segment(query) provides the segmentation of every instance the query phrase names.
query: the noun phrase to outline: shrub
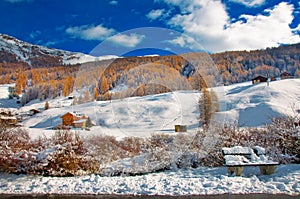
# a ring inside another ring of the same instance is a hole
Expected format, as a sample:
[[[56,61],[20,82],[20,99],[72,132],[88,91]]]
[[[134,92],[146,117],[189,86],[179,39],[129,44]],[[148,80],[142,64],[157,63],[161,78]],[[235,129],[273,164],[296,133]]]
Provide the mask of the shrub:
[[[38,172],[44,175],[55,176],[71,176],[85,174],[94,173],[98,171],[99,165],[97,161],[95,161],[93,157],[88,154],[83,142],[77,133],[73,133],[69,131],[57,131],[51,139],[52,150],[46,149],[49,151],[43,151],[42,154],[46,154],[46,159],[47,159],[46,163],[42,169],[42,170]]]

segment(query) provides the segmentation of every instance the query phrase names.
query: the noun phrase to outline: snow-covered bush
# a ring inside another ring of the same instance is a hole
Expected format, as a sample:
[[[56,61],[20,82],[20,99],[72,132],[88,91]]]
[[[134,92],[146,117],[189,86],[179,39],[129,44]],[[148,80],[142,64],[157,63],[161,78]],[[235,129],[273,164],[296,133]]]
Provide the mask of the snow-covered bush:
[[[227,147],[240,146],[249,147],[260,146],[266,149],[266,154],[281,163],[300,163],[300,149],[299,136],[300,128],[293,126],[292,120],[288,118],[275,118],[272,124],[266,126],[266,128],[239,128],[237,124],[216,124],[212,127],[204,129],[194,133],[174,134],[156,133],[149,137],[143,138],[129,137],[119,140],[112,136],[93,136],[82,139],[78,134],[71,131],[57,131],[52,138],[40,137],[39,139],[31,140],[27,131],[17,128],[13,128],[3,125],[0,126],[0,171],[5,172],[30,174],[52,176],[70,176],[87,174],[91,173],[110,176],[113,175],[134,175],[160,171],[168,169],[187,168],[202,166],[220,166],[224,164],[224,158],[221,152],[222,148]]]
[[[127,137],[119,141],[119,146],[126,152],[126,156],[133,157],[140,154],[141,152],[141,147],[144,142],[145,141],[141,138],[133,137]]]
[[[11,128],[6,125],[8,124],[1,123],[0,126],[1,126],[0,133],[0,171],[10,172],[14,172],[16,173],[21,171],[19,171],[24,159],[30,159],[31,156],[29,151],[33,148],[28,132],[24,130],[17,128]],[[25,162],[24,167],[26,164]]]
[[[200,148],[202,157],[201,162],[204,166],[219,166],[224,163],[223,156],[220,151],[224,147],[242,146],[249,147],[260,146],[266,149],[266,154],[274,159],[274,161],[278,161],[281,163],[300,163],[300,146],[299,137],[300,129],[294,127],[292,118],[286,117],[282,118],[273,118],[273,123],[268,125],[264,128],[258,128],[254,127],[250,128],[240,128],[235,124],[214,124],[213,128],[199,132],[195,142]]]
[[[50,144],[45,151],[40,152],[38,155],[39,159],[44,162],[42,170],[38,172],[44,175],[55,176],[71,176],[85,174],[94,173],[98,171],[99,167],[98,162],[94,160],[93,156],[90,155],[85,147],[83,142],[79,135],[70,131],[57,131],[54,136],[50,140]]]
[[[112,136],[100,135],[99,136],[95,136],[89,137],[85,140],[86,144],[85,142],[86,147],[91,155],[102,165],[113,161],[122,158],[126,157],[126,153],[123,151],[119,145],[119,143],[116,139],[116,138]]]
[[[284,117],[278,118],[273,118],[272,120],[272,124],[268,125],[267,126],[265,132],[269,141],[267,150],[272,151],[275,158],[282,163],[300,163],[300,140],[299,142],[300,134],[300,127],[298,126],[294,126],[295,118],[294,118],[288,116]]]
[[[64,176],[77,175],[91,173],[95,173],[99,168],[99,164],[87,152],[83,144],[83,142],[77,134],[67,131],[59,131],[50,139],[44,137],[36,140],[31,140],[27,131],[17,128],[8,128],[4,131],[0,131],[0,171],[13,173],[34,174],[54,176]]]

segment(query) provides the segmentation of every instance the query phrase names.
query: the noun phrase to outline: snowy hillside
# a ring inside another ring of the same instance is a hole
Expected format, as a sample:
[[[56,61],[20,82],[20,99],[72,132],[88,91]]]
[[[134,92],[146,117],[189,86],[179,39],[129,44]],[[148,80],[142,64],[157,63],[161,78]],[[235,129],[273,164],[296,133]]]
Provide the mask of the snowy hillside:
[[[176,91],[176,92],[140,97],[135,97],[118,100],[94,102],[73,106],[69,105],[73,102],[66,99],[58,99],[49,101],[52,108],[24,121],[23,125],[31,132],[34,137],[42,133],[48,134],[52,132],[51,128],[61,122],[60,116],[70,111],[75,111],[83,113],[89,116],[96,125],[89,132],[81,131],[84,135],[89,134],[93,134],[104,133],[109,135],[113,135],[119,138],[131,136],[145,137],[157,132],[174,132],[174,125],[179,124],[187,125],[188,131],[193,132],[197,130],[199,113],[197,103],[200,93],[192,91]],[[300,99],[300,79],[292,79],[273,82],[268,86],[264,83],[253,85],[249,82],[222,87],[213,89],[218,93],[221,106],[221,110],[216,115],[216,120],[228,122],[237,122],[241,126],[262,126],[270,122],[271,117],[287,115],[293,115],[299,112],[300,108],[298,103]],[[40,103],[32,103],[20,109],[24,111],[33,108],[44,108],[45,102]]]
[[[37,45],[34,45],[17,39],[8,35],[0,34],[0,46],[2,51],[14,56],[18,61],[22,61],[26,62],[31,65],[31,59],[38,59],[44,56],[51,57],[59,59],[62,63],[67,64],[76,64],[102,60],[109,59],[117,58],[117,56],[111,55],[96,57],[88,55],[81,53],[75,53],[67,51],[49,48]]]
[[[0,99],[7,99],[9,96],[9,89],[8,91],[9,85],[0,85]]]
[[[176,167],[170,171],[148,173],[143,175],[110,177],[93,174],[73,177],[48,177],[28,175],[17,175],[5,173],[0,174],[0,194],[93,194],[146,195],[199,195],[232,194],[251,194],[255,193],[292,195],[297,197],[300,193],[300,169],[299,164],[278,165],[275,173],[267,176],[260,173],[257,167],[245,167],[241,176],[231,176],[227,174],[227,170],[225,166],[213,167],[201,167],[194,169],[180,169]],[[104,134],[116,136],[118,139],[128,136],[147,137],[157,132],[174,134],[174,124],[187,124],[189,136],[197,130],[199,112],[197,108],[197,103],[200,93],[192,91],[176,91],[176,92],[140,97],[135,97],[118,100],[93,102],[72,106],[72,99],[64,98],[49,101],[51,108],[27,119],[23,122],[24,128],[28,129],[32,138],[42,135],[51,136],[54,132],[51,127],[62,122],[60,116],[69,111],[76,111],[88,115],[96,125],[89,131],[76,129],[83,136]],[[300,79],[292,79],[272,82],[268,87],[266,83],[253,85],[249,82],[214,89],[218,94],[221,105],[221,109],[215,120],[230,121],[237,121],[241,126],[254,125],[263,125],[269,121],[270,116],[280,116],[284,114],[292,115],[299,112],[299,102]],[[159,157],[156,161],[147,158],[147,152],[130,158],[119,159],[109,163],[104,163],[104,172],[112,173],[117,170],[126,173],[130,169],[147,171],[152,166],[161,166],[163,153],[158,153]],[[18,109],[23,112],[32,108],[42,109],[46,102],[32,102],[26,106]],[[169,158],[182,152],[176,148],[171,148],[173,153],[165,153]],[[34,153],[40,155],[50,154],[57,146],[43,150],[41,153]],[[208,146],[213,146],[210,141]],[[109,153],[113,152],[110,147]],[[102,146],[103,142],[99,142]]]
[[[226,110],[222,109],[220,114],[225,121],[238,121],[239,126],[261,126],[267,123],[270,123],[270,118],[286,115],[295,116],[299,114],[300,108],[299,99],[300,101],[300,79],[289,79],[283,80],[270,82],[269,87],[266,83],[262,83],[254,85],[250,82],[232,85],[224,88],[226,94],[223,99],[219,100],[226,105]]]

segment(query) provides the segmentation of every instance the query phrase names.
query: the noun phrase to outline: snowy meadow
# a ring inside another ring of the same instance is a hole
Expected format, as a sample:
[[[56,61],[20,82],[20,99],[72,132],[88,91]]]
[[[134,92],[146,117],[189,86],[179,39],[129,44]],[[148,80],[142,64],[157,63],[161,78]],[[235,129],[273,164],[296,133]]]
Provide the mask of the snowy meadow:
[[[75,106],[68,106],[46,110],[24,121],[22,127],[10,128],[2,124],[0,130],[0,166],[1,170],[0,181],[0,194],[105,194],[138,195],[173,195],[240,194],[258,193],[299,195],[300,191],[299,140],[299,127],[294,126],[295,116],[293,111],[287,109],[294,101],[299,99],[297,92],[300,85],[299,80],[289,80],[266,87],[262,84],[258,85],[240,84],[224,88],[225,98],[220,98],[221,104],[227,104],[216,115],[216,119],[210,128],[198,128],[198,117],[196,93],[183,91],[172,93],[118,100],[111,102],[93,102]],[[256,167],[246,168],[241,176],[229,176],[224,165],[224,158],[221,151],[223,147],[233,146],[260,146],[266,148],[266,154],[274,160],[280,162],[274,174],[267,176],[262,175]],[[89,115],[95,124],[90,130],[73,129],[69,131],[52,129],[62,114],[75,109]],[[185,133],[176,133],[172,130],[179,122],[187,125],[189,130]],[[37,108],[45,103],[32,103],[22,109]],[[57,99],[50,102],[50,107],[57,103]],[[289,93],[289,97],[286,97],[288,87],[292,87]],[[256,112],[261,113],[257,117]]]

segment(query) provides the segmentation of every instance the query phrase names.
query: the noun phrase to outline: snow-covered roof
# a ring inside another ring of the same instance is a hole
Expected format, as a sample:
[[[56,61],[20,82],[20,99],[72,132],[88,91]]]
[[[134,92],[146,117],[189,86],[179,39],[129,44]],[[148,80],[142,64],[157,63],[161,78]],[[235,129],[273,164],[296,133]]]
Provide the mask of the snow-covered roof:
[[[16,117],[12,116],[0,116],[0,119],[5,120],[16,120]]]
[[[60,117],[66,116],[64,115],[70,114],[76,117],[81,117],[86,115],[81,113],[75,112],[68,112],[62,116]]]
[[[82,119],[80,120],[79,120],[72,122],[77,124],[86,122],[87,119]]]

